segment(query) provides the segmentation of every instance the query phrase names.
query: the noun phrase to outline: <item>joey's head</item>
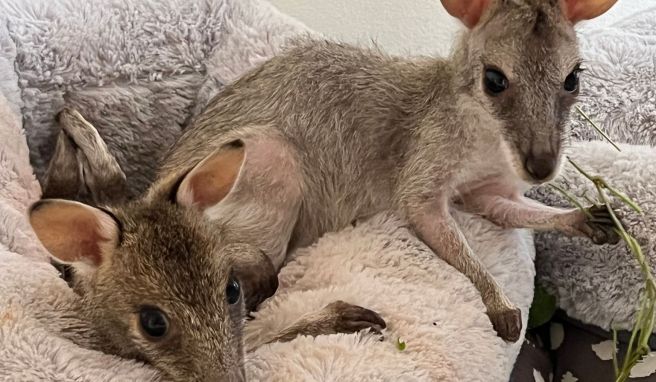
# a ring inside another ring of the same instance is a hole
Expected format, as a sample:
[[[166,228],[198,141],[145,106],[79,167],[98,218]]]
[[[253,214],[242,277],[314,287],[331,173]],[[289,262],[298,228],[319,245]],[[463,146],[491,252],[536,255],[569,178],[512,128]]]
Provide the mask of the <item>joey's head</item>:
[[[120,207],[98,208],[76,202],[54,199],[46,200],[34,204],[30,211],[30,222],[41,242],[57,260],[71,264],[74,269],[74,288],[81,296],[82,315],[106,343],[100,350],[145,361],[162,371],[167,380],[182,381],[240,381],[244,380],[243,363],[242,327],[247,310],[273,294],[277,286],[277,274],[269,259],[257,248],[231,241],[227,226],[208,222],[198,209],[174,200],[141,200]]]
[[[567,123],[570,109],[579,92],[579,76],[582,70],[581,59],[573,26],[579,21],[599,16],[611,7],[617,0],[442,0],[442,4],[450,14],[461,19],[469,29],[463,36],[454,53],[454,58],[458,73],[457,86],[468,94],[499,124],[502,149],[519,177],[530,183],[544,182],[554,177],[559,167],[563,143],[568,139]]]

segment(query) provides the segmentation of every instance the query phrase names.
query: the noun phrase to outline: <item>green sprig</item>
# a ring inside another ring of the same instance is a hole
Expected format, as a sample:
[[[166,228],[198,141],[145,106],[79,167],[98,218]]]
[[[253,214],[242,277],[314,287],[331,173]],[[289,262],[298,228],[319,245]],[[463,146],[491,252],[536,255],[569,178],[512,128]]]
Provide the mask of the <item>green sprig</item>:
[[[621,150],[611,139],[586,113],[578,106],[574,107],[578,113],[589,123],[590,123],[597,132],[616,149],[621,152]]]
[[[398,338],[397,341],[396,346],[399,351],[404,351],[406,348],[406,343],[400,338]]]

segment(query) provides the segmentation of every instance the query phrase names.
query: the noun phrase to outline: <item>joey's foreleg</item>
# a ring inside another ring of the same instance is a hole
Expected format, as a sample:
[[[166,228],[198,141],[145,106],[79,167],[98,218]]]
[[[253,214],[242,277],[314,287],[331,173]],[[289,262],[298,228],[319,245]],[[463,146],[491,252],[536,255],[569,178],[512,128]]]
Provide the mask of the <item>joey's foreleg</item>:
[[[464,207],[466,211],[478,214],[498,225],[507,228],[529,228],[539,230],[557,230],[571,236],[583,236],[591,238],[594,243],[599,244],[609,243],[614,244],[618,243],[620,239],[614,228],[614,224],[607,209],[603,206],[594,206],[587,209],[587,213],[579,209],[560,209],[547,206],[522,196],[508,198],[500,195],[480,194],[473,194],[463,199]]]
[[[418,236],[442,259],[469,278],[481,295],[489,317],[498,335],[505,340],[515,342],[520,338],[522,326],[520,310],[513,305],[504,294],[501,288],[475,255],[446,207],[440,208],[426,209],[410,215],[410,221]]]

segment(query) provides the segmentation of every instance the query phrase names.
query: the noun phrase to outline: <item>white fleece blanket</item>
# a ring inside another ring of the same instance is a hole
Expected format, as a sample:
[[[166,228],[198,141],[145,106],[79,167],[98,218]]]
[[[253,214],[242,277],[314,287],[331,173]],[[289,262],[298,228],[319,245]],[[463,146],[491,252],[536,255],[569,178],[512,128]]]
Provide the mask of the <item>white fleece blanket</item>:
[[[289,325],[303,313],[315,311],[334,300],[339,299],[373,309],[381,314],[388,324],[382,343],[376,336],[345,335],[341,334],[316,338],[299,338],[291,342],[267,345],[248,355],[247,372],[255,380],[300,381],[507,381],[522,341],[510,345],[497,337],[487,317],[479,294],[466,278],[438,258],[412,235],[405,224],[392,216],[383,213],[353,227],[324,236],[315,246],[297,252],[293,261],[284,267],[279,277],[281,283],[279,292],[260,309],[247,327],[247,342],[258,342]],[[522,309],[524,326],[533,292],[533,242],[527,231],[505,231],[477,217],[458,215],[458,219],[475,252],[506,291],[510,299]],[[406,349],[402,352],[395,347],[399,338],[406,343]]]

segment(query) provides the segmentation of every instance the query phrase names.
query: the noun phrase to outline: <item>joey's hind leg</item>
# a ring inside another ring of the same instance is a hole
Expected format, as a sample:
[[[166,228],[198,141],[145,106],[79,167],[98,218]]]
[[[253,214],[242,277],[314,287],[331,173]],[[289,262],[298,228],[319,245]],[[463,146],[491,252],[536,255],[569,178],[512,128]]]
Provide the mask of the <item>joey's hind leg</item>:
[[[309,313],[302,316],[293,324],[279,333],[266,343],[291,341],[299,335],[312,336],[326,335],[340,333],[352,333],[368,329],[375,333],[380,333],[386,326],[385,321],[374,311],[338,300],[327,305],[319,311]]]
[[[500,337],[507,341],[515,342],[519,339],[522,327],[521,314],[520,310],[509,301],[498,284],[475,255],[446,207],[442,209],[423,210],[410,215],[410,221],[418,236],[442,259],[469,278],[480,293],[488,315],[495,330]]]

